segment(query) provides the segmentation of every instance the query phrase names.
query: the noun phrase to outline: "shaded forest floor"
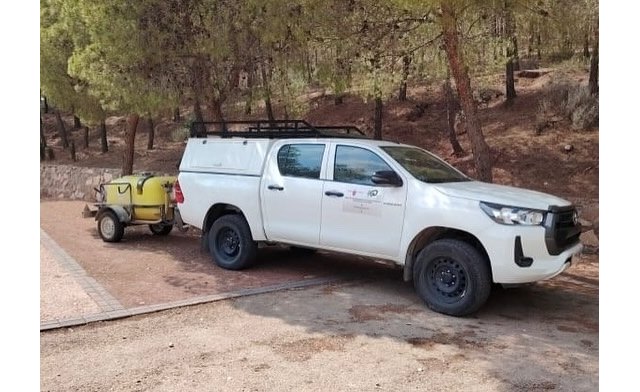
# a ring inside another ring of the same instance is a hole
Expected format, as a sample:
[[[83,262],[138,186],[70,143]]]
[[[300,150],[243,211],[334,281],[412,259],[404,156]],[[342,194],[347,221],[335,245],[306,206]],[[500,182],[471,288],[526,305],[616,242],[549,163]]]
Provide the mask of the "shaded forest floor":
[[[573,131],[568,120],[559,120],[551,127],[536,133],[536,117],[540,100],[545,96],[545,88],[559,77],[576,84],[587,84],[588,74],[585,70],[569,71],[554,71],[538,78],[516,78],[516,89],[518,96],[511,106],[505,106],[504,96],[495,97],[480,107],[483,130],[494,159],[494,182],[547,192],[576,201],[598,199],[599,177],[599,130]],[[407,101],[401,102],[394,98],[385,104],[383,115],[383,135],[385,139],[416,145],[432,151],[466,173],[474,175],[470,146],[466,133],[457,136],[466,152],[462,157],[453,156],[446,132],[447,124],[444,96],[439,85],[415,85],[409,87]],[[124,117],[109,117],[107,121],[109,153],[100,153],[98,127],[91,127],[89,137],[89,148],[83,148],[83,130],[72,130],[69,135],[75,141],[77,161],[73,163],[68,150],[61,149],[61,141],[55,127],[55,115],[51,113],[42,115],[47,143],[54,150],[55,160],[46,163],[73,164],[78,166],[120,168],[123,154],[125,121]],[[176,165],[185,149],[181,136],[187,120],[191,115],[190,108],[184,107],[182,111],[182,122],[173,122],[170,116],[155,120],[155,149],[146,150],[148,132],[146,121],[141,121],[137,130],[134,172],[143,171],[177,173]],[[312,94],[314,98],[309,100],[309,110],[302,118],[313,124],[321,125],[354,124],[371,135],[373,130],[373,101],[366,101],[354,96],[347,96],[342,104],[336,106],[332,95]],[[483,79],[483,86],[503,92],[503,75]],[[257,108],[251,118],[265,118],[263,108]],[[72,128],[73,122],[71,114],[63,117],[68,130]],[[427,106],[422,114],[417,116],[416,105]],[[228,114],[227,119],[247,119]],[[571,151],[566,151],[566,145],[571,145]]]

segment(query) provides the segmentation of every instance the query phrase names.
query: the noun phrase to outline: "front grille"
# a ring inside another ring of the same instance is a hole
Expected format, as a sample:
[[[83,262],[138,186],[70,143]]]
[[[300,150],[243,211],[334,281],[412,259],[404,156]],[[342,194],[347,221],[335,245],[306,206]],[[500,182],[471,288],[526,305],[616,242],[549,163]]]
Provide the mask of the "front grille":
[[[576,221],[574,221],[575,208],[572,205],[567,207],[551,207],[545,220],[545,240],[548,251],[550,255],[558,255],[568,248],[579,242],[579,238],[581,231],[581,225]]]

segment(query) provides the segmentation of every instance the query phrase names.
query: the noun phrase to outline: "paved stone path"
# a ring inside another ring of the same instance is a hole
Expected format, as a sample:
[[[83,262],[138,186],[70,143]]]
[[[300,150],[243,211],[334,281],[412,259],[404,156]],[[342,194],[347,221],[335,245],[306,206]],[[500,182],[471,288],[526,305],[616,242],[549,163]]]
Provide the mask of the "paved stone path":
[[[40,270],[41,280],[41,314],[40,331],[86,324],[92,322],[110,320],[185,306],[200,304],[225,299],[296,288],[306,287],[338,281],[339,277],[324,277],[299,281],[294,281],[254,288],[241,289],[235,291],[195,297],[166,303],[135,307],[127,309],[102,286],[83,269],[81,265],[59,246],[45,231],[41,230],[41,266]]]

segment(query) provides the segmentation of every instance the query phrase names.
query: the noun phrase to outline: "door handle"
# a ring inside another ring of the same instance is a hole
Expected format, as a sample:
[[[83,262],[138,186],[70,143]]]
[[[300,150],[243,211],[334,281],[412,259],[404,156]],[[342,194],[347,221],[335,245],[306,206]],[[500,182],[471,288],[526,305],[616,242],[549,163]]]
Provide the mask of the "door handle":
[[[270,190],[275,190],[280,191],[284,190],[284,187],[276,185],[269,185],[266,187]]]
[[[325,194],[327,196],[343,197],[345,195],[341,192],[335,191],[326,191]]]

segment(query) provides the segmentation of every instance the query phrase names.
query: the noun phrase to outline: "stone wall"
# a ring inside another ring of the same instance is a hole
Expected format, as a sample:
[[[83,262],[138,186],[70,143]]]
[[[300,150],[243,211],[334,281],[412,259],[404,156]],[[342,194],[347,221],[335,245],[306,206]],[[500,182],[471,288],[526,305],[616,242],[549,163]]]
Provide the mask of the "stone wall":
[[[41,164],[40,175],[40,194],[41,198],[49,198],[70,199],[91,201],[95,201],[95,189],[102,183],[108,182],[120,176],[121,170],[119,169],[93,168],[79,167],[68,165],[51,165]]]

